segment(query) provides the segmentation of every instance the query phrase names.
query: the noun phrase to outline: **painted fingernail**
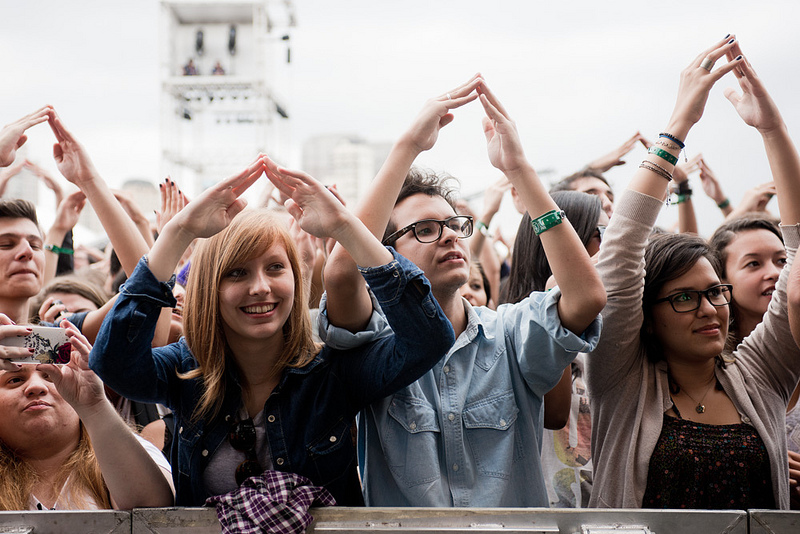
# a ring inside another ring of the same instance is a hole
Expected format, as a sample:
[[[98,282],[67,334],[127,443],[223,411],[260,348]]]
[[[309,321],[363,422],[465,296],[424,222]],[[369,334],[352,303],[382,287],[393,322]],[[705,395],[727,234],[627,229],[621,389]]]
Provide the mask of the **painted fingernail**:
[[[741,55],[740,55],[736,57],[735,60],[740,60],[744,57]]]
[[[728,40],[728,44],[730,44],[734,43],[735,39],[731,39],[729,42]]]
[[[34,354],[34,348],[28,348],[28,352],[32,354],[33,352]]]
[[[727,34],[725,37],[725,39],[729,38],[730,36],[730,34]]]

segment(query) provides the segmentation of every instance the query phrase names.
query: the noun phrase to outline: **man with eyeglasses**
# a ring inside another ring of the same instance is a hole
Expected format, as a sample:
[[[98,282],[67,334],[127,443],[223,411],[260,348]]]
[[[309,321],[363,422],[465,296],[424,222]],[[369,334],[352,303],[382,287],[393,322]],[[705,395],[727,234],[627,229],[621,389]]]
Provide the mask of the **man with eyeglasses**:
[[[578,352],[590,352],[598,340],[600,325],[598,315],[605,303],[605,291],[581,241],[549,195],[523,153],[513,121],[478,76],[452,92],[429,101],[410,130],[395,145],[358,213],[373,232],[382,232],[384,242],[419,266],[431,283],[433,293],[453,327],[457,340],[447,355],[420,379],[362,412],[359,417],[359,459],[366,503],[370,506],[448,506],[475,507],[548,506],[539,457],[542,432],[542,400]],[[491,163],[507,175],[532,215],[560,287],[548,293],[535,293],[518,304],[499,307],[498,311],[471,306],[458,292],[470,275],[470,254],[466,240],[473,232],[473,220],[456,212],[450,193],[438,176],[408,170],[418,153],[431,147],[441,127],[453,120],[450,111],[479,96],[487,115],[484,125]],[[358,342],[360,334],[350,336],[346,330],[357,332],[367,325],[374,335],[386,334],[385,325],[362,283],[357,285],[355,268],[338,247],[333,251],[325,274],[327,294],[321,307],[321,332],[326,342],[341,349]]]

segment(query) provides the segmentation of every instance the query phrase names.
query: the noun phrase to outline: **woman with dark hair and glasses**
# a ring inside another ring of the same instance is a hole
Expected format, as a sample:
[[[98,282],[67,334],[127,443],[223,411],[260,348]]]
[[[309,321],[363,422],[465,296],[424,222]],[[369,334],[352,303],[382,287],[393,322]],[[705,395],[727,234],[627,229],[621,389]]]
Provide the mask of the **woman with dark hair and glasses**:
[[[270,469],[299,474],[328,489],[340,505],[363,505],[351,430],[357,411],[407,385],[429,370],[453,344],[454,335],[421,270],[383,245],[323,186],[306,174],[279,168],[263,155],[246,170],[208,189],[169,221],[150,252],[139,263],[102,326],[91,356],[91,367],[116,391],[141,401],[162,403],[174,410],[176,432],[171,454],[178,506],[201,506],[208,497],[235,491],[244,480]],[[246,203],[238,197],[264,173],[288,197],[287,208],[304,230],[317,237],[333,237],[354,256],[392,328],[393,334],[340,354],[313,342],[300,258],[286,227],[267,210],[242,211]],[[150,348],[152,336],[161,309],[176,304],[172,294],[173,272],[186,247],[196,238],[206,238],[194,252],[183,312],[185,338],[166,347]]]
[[[689,508],[712,509],[789,508],[789,477],[784,426],[786,405],[800,375],[800,351],[792,338],[787,318],[787,269],[780,276],[762,323],[731,352],[725,351],[730,318],[731,286],[722,282],[720,261],[706,241],[694,235],[650,234],[667,192],[667,186],[689,130],[701,117],[711,88],[725,73],[734,72],[742,93],[729,88],[725,94],[744,121],[762,135],[777,190],[789,263],[800,240],[800,160],[780,113],[735,40],[728,36],[698,56],[683,72],[672,117],[632,179],[605,233],[598,266],[608,293],[608,303],[603,313],[605,331],[596,350],[587,359],[587,376],[592,405],[594,481],[590,505],[620,508]]]

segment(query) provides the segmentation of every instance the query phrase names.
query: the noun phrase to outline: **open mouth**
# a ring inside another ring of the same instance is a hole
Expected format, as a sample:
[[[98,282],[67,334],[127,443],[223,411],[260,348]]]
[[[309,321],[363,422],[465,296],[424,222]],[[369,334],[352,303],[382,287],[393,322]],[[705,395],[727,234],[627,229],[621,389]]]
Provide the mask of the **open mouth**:
[[[456,252],[446,254],[442,259],[441,262],[451,261],[458,260],[463,260],[463,256],[460,253]]]
[[[241,310],[248,314],[262,314],[267,313],[273,310],[277,306],[276,302],[271,304],[269,304],[250,306],[242,307]]]

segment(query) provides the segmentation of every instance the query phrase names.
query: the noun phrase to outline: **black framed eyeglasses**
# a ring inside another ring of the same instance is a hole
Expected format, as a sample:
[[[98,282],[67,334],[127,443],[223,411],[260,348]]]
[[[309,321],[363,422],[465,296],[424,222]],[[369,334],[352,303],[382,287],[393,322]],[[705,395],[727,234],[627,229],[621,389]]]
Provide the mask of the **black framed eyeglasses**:
[[[714,307],[721,307],[730,304],[732,297],[732,285],[728,284],[720,284],[704,290],[685,290],[654,301],[654,304],[665,302],[669,302],[675,312],[680,313],[692,312],[700,307],[703,295]]]
[[[429,219],[424,219],[413,223],[391,234],[382,241],[384,245],[393,243],[408,232],[413,231],[414,237],[421,243],[432,243],[438,241],[441,237],[445,226],[455,232],[458,239],[462,239],[470,237],[473,233],[473,217],[465,215],[457,215],[443,220]]]
[[[235,477],[237,485],[241,485],[248,478],[261,474],[263,470],[260,465],[256,456],[255,449],[257,438],[255,427],[252,418],[241,421],[238,421],[232,425],[229,434],[229,443],[236,451],[245,452],[246,458],[237,467],[235,473]]]

